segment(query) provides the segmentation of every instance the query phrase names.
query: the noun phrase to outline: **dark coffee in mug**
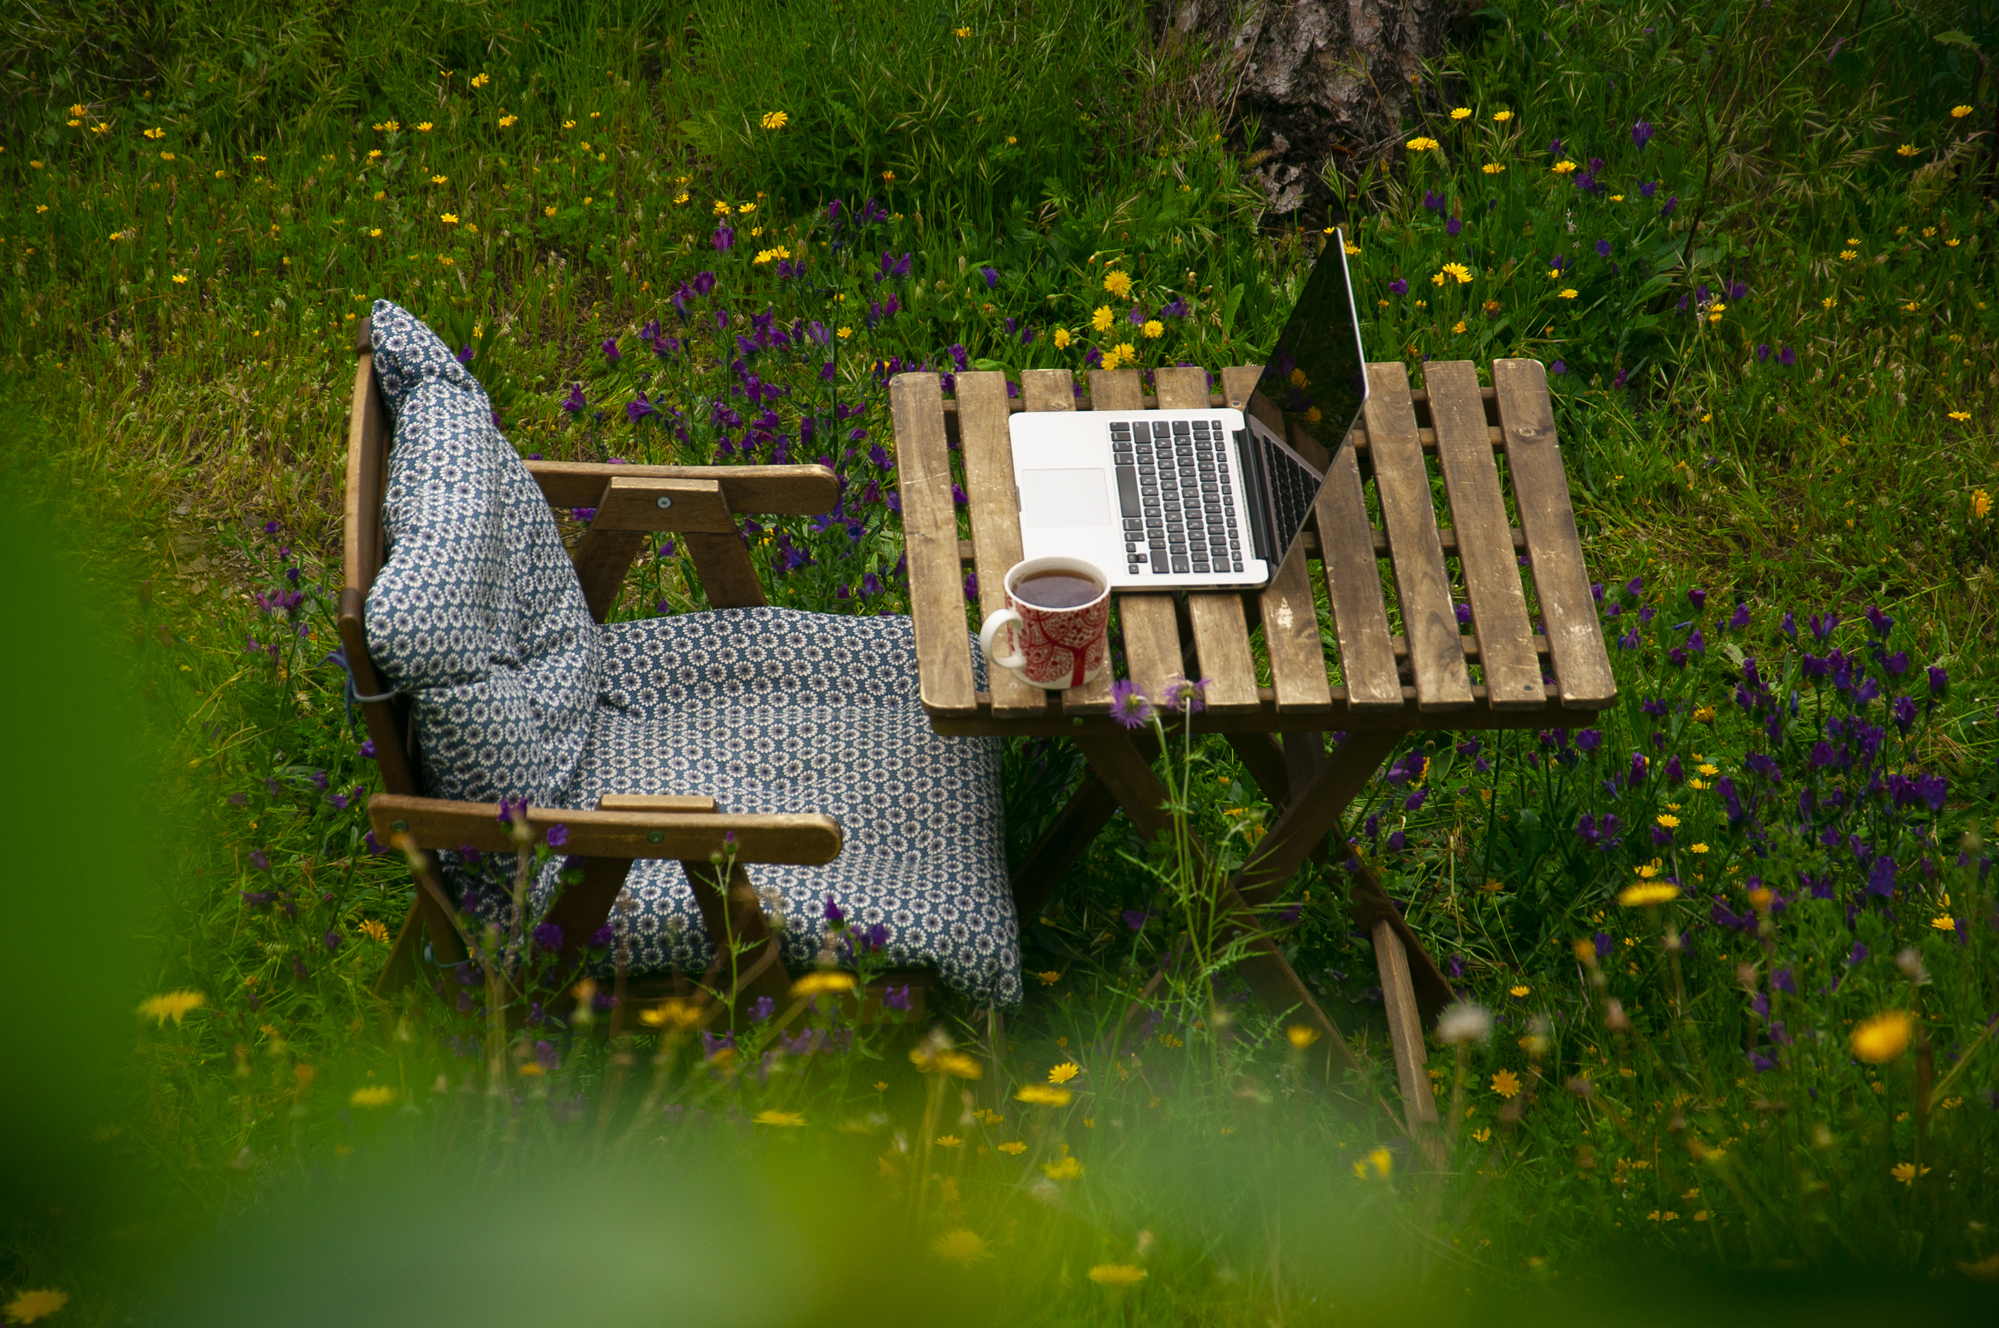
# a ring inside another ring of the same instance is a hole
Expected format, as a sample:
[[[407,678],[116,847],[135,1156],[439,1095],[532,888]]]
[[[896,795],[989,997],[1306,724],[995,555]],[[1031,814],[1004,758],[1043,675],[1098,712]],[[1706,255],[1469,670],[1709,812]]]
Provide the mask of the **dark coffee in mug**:
[[[1104,593],[1104,585],[1088,577],[1065,571],[1048,571],[1027,576],[1015,583],[1013,594],[1023,602],[1046,609],[1068,609],[1088,604]]]

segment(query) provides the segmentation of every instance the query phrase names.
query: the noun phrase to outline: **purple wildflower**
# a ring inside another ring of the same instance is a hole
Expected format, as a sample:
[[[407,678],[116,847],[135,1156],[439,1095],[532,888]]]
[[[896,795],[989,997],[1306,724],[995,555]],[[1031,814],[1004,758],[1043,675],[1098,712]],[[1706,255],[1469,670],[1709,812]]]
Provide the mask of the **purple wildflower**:
[[[1151,721],[1154,716],[1153,708],[1136,684],[1127,678],[1113,684],[1111,696],[1112,702],[1112,716],[1126,729],[1136,729]]]

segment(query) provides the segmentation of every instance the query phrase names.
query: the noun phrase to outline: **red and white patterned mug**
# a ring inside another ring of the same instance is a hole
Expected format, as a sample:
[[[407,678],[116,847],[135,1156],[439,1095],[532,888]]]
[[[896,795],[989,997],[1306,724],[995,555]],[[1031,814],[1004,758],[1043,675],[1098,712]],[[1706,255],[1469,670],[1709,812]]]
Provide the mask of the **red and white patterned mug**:
[[[1046,557],[1020,562],[1006,573],[1004,584],[1009,606],[988,615],[981,629],[981,646],[990,664],[1014,670],[1029,684],[1053,690],[1083,685],[1103,672],[1108,653],[1109,584],[1104,572],[1086,560],[1067,557]],[[1037,604],[1021,595],[1021,584],[1040,580],[1045,588],[1068,591],[1062,598],[1081,602],[1053,605]],[[1012,627],[1012,654],[995,654],[995,642],[1002,630]],[[1079,598],[1094,586],[1095,595],[1083,601]],[[1089,582],[1091,586],[1076,587],[1076,578]]]

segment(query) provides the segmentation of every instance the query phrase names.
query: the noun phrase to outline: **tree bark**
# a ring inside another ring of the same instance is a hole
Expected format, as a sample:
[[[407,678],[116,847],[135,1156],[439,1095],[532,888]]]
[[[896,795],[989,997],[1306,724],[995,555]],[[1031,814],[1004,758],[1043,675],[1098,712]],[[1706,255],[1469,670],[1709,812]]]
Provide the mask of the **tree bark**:
[[[1323,181],[1329,169],[1349,173],[1397,149],[1416,119],[1419,99],[1429,92],[1421,66],[1443,52],[1447,28],[1455,12],[1454,0],[1154,0],[1150,13],[1154,43],[1167,48],[1198,42],[1205,51],[1195,79],[1195,95],[1215,108],[1232,130],[1245,131],[1255,121],[1255,142],[1246,142],[1252,173],[1273,214],[1284,215],[1320,208],[1330,193]]]

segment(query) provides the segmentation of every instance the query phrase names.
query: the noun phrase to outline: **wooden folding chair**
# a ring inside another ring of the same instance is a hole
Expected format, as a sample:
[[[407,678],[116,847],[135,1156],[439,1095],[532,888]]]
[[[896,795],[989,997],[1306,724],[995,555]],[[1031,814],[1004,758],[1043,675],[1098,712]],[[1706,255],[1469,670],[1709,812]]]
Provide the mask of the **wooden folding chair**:
[[[747,869],[760,864],[826,864],[841,854],[845,835],[832,816],[810,812],[742,814],[718,811],[713,796],[606,796],[591,810],[532,806],[514,818],[529,843],[542,843],[555,825],[567,828],[562,853],[582,862],[581,882],[563,889],[545,920],[562,928],[559,972],[582,973],[590,937],[607,923],[635,861],[676,859],[683,865],[716,957],[696,985],[713,1003],[711,1018],[760,997],[783,998],[791,982]],[[378,986],[391,991],[418,973],[426,949],[436,965],[466,961],[478,941],[447,884],[439,849],[509,855],[521,847],[499,804],[460,802],[422,796],[422,753],[407,698],[393,693],[369,648],[365,605],[386,558],[383,508],[393,424],[375,368],[370,319],[359,322],[346,475],[344,574],[337,621],[353,689],[388,790],[369,801],[375,836],[410,855],[416,894]],[[633,561],[654,532],[672,532],[684,544],[716,609],[764,605],[765,596],[736,524],[736,512],[803,515],[827,512],[838,499],[836,475],[822,465],[695,467],[529,462],[530,473],[555,509],[597,508],[573,559],[592,618],[603,623]],[[921,1017],[934,974],[929,968],[896,969],[859,998],[862,1018],[874,1016],[890,989],[909,1018]],[[685,973],[627,979],[619,975],[623,1004],[638,1007],[690,994]]]

